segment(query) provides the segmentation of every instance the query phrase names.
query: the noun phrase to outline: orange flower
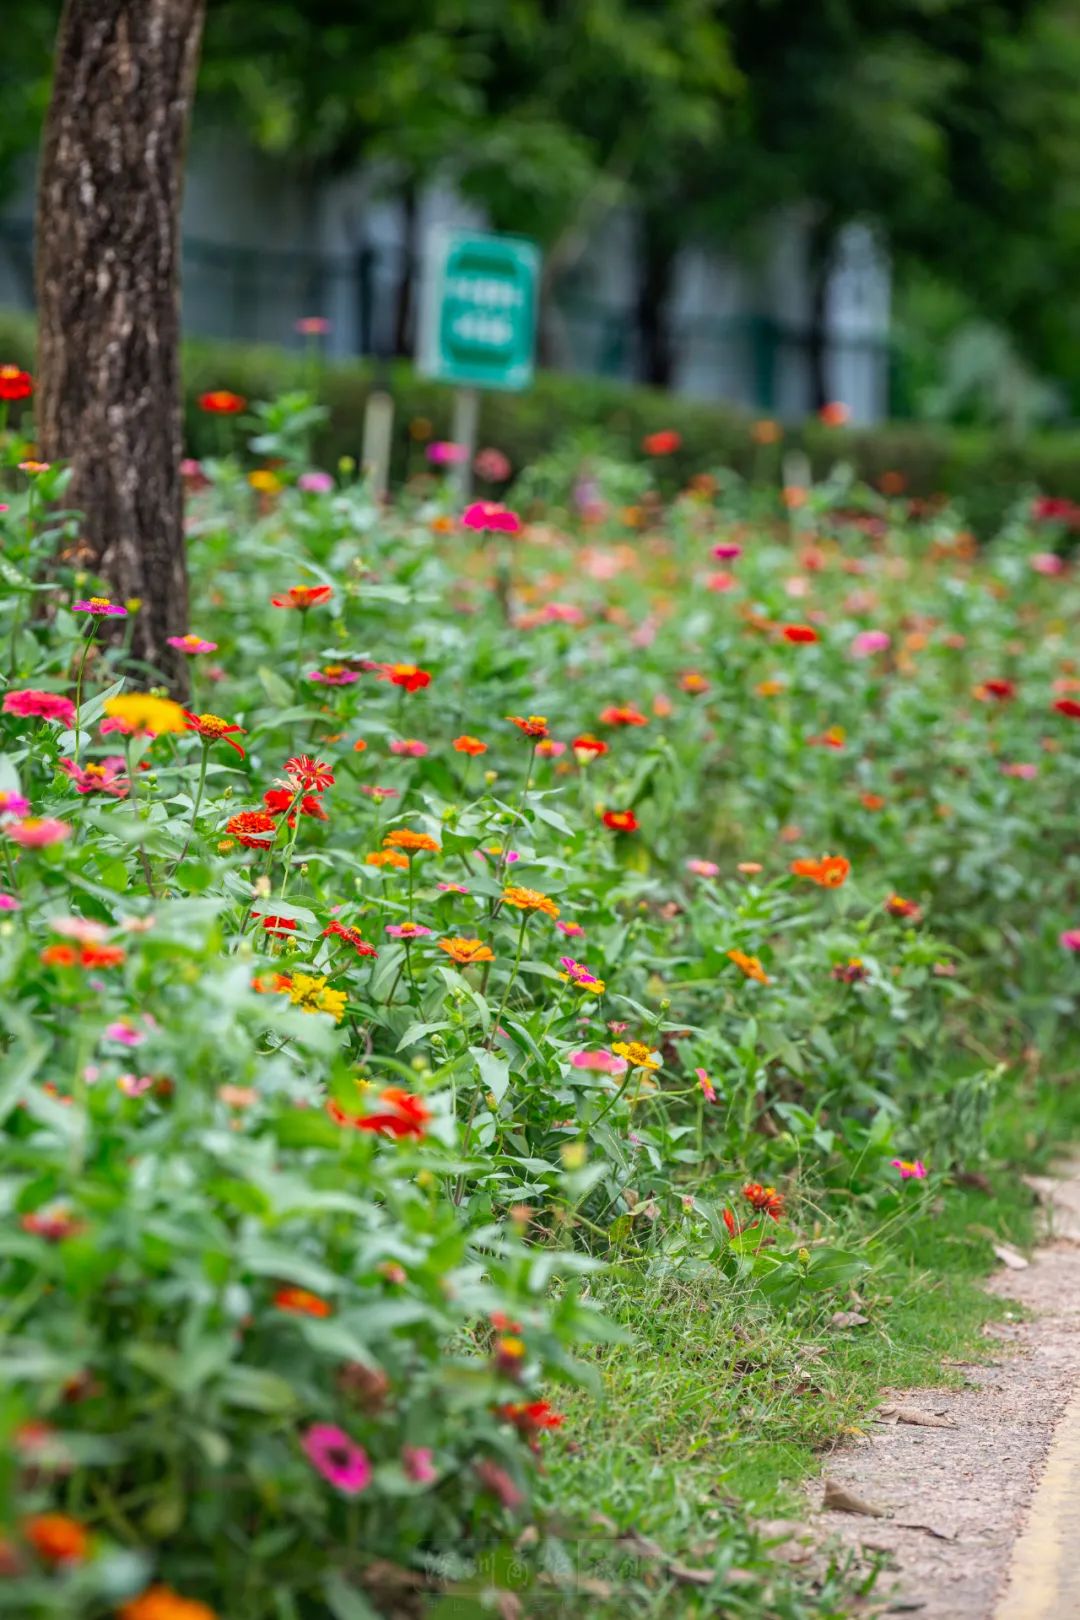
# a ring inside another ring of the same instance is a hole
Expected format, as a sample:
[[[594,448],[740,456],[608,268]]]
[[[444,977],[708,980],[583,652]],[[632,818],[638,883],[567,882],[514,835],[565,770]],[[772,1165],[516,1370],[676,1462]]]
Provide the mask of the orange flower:
[[[441,852],[441,845],[432,836],[406,828],[399,828],[388,833],[383,841],[385,848],[416,852]]]
[[[540,911],[556,920],[559,915],[559,909],[551,899],[543,894],[530,888],[517,886],[508,886],[504,891],[502,897],[503,903],[523,911]]]
[[[468,965],[473,963],[494,961],[494,954],[489,947],[477,938],[456,937],[437,941],[439,948],[443,949],[452,960],[460,965]]]
[[[784,1212],[784,1200],[774,1187],[751,1182],[744,1185],[742,1189],[743,1195],[755,1210],[761,1211],[774,1220],[779,1220]]]
[[[329,1317],[333,1312],[333,1307],[317,1295],[305,1289],[291,1286],[286,1286],[277,1290],[272,1301],[278,1309],[295,1314],[301,1314],[319,1318]]]
[[[612,831],[628,833],[637,831],[640,827],[633,810],[624,810],[622,811],[605,811],[602,817],[603,825]]]
[[[298,610],[304,612],[316,605],[321,605],[329,601],[333,594],[332,587],[325,585],[318,586],[293,586],[285,593],[271,598],[272,605],[282,608]]]
[[[208,1606],[197,1600],[185,1598],[164,1585],[155,1585],[122,1606],[118,1612],[118,1620],[218,1620],[217,1613]]]
[[[513,723],[528,737],[535,740],[545,739],[549,735],[546,717],[532,715],[524,717],[510,715],[506,717]]]
[[[228,390],[215,390],[201,394],[198,401],[200,408],[210,414],[238,414],[246,408],[247,402],[245,397]]]
[[[615,726],[630,726],[639,727],[649,724],[648,718],[632,705],[611,705],[602,710],[599,716],[600,723]]]
[[[916,923],[921,920],[922,914],[921,907],[915,902],[904,898],[897,894],[891,894],[885,902],[885,908],[889,915]]]
[[[818,633],[810,626],[802,624],[791,624],[782,627],[782,635],[788,642],[798,644],[808,644],[817,642],[819,638]]]
[[[806,504],[809,495],[805,488],[795,485],[784,486],[782,493],[782,498],[785,506],[790,510],[797,510]]]
[[[453,747],[456,751],[473,757],[484,754],[487,750],[487,745],[475,737],[465,734],[453,740]]]
[[[46,1513],[29,1518],[24,1525],[25,1537],[43,1561],[52,1564],[71,1564],[85,1561],[89,1550],[89,1535],[85,1528],[77,1521],[61,1513]]]
[[[782,436],[782,429],[779,423],[771,419],[761,419],[753,424],[751,431],[752,438],[758,445],[769,445],[777,443]]]
[[[735,964],[746,977],[764,985],[770,984],[770,980],[763,967],[759,958],[735,948],[726,952],[726,956]]]
[[[850,862],[844,856],[825,856],[818,860],[806,859],[798,859],[791,863],[791,871],[793,875],[807,879],[822,887],[837,888],[843,885],[850,872]]]
[[[277,828],[277,824],[273,816],[265,811],[240,812],[228,821],[226,830],[243,845],[250,848],[268,849],[272,847]]]
[[[679,684],[681,689],[689,695],[700,695],[708,691],[710,682],[697,671],[687,671],[679,676]]]
[[[837,400],[823,405],[818,412],[819,420],[828,427],[842,427],[849,421],[851,412],[847,405]]]
[[[884,797],[878,794],[870,792],[865,792],[860,795],[860,802],[865,809],[871,812],[878,812],[884,809],[886,801]]]
[[[784,683],[776,679],[767,679],[757,684],[755,691],[758,696],[767,698],[776,696],[782,693],[784,689]]]
[[[409,858],[395,850],[385,850],[380,852],[369,853],[365,858],[365,864],[375,867],[389,867],[407,870],[409,865]]]

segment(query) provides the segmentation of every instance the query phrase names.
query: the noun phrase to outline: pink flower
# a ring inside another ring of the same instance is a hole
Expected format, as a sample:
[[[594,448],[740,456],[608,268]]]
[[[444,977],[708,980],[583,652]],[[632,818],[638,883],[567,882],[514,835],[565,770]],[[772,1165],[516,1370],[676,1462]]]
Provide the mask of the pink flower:
[[[696,1067],[695,1072],[706,1101],[712,1103],[717,1102],[717,1093],[709,1078],[705,1069]]]
[[[426,756],[429,751],[427,745],[421,741],[414,739],[394,739],[389,744],[389,749],[393,755],[418,758]]]
[[[103,924],[92,919],[73,916],[50,919],[50,929],[62,937],[71,938],[83,944],[100,944],[107,936],[108,930]]]
[[[572,921],[562,920],[558,920],[555,925],[558,930],[568,937],[577,938],[585,938],[585,929],[578,923]]]
[[[1045,576],[1055,576],[1061,574],[1065,568],[1064,558],[1053,552],[1043,552],[1032,555],[1031,566],[1034,571]]]
[[[75,718],[74,705],[70,699],[57,694],[34,689],[26,689],[7,693],[3,701],[3,712],[26,718],[35,717],[57,721],[66,726],[72,726]]]
[[[559,961],[565,977],[569,982],[580,988],[597,994],[602,993],[605,984],[583,964],[569,957],[562,957]]]
[[[473,502],[462,515],[461,522],[463,526],[474,530],[518,534],[522,528],[521,520],[518,515],[498,502]]]
[[[1002,774],[1012,778],[1031,780],[1038,776],[1038,764],[1018,762],[1016,763],[1003,763],[1001,767]]]
[[[426,456],[430,464],[438,466],[459,464],[466,460],[469,452],[465,446],[447,441],[435,441],[427,447]]]
[[[11,912],[21,910],[21,903],[16,897],[0,891],[0,912]]]
[[[127,616],[127,609],[122,605],[113,603],[107,598],[100,598],[96,597],[73,603],[73,612],[85,612],[94,616]]]
[[[308,336],[320,336],[328,334],[331,329],[331,324],[328,318],[320,316],[306,316],[296,320],[294,328],[298,334]]]
[[[146,1034],[125,1021],[117,1021],[106,1026],[104,1032],[106,1038],[127,1047],[132,1048],[139,1046],[146,1041]]]
[[[297,485],[300,490],[307,493],[326,494],[334,489],[334,481],[332,475],[324,471],[312,470],[300,474],[297,480]]]
[[[312,682],[334,686],[345,686],[353,684],[360,679],[360,673],[343,665],[328,665],[319,670],[312,672],[308,677]]]
[[[122,756],[110,756],[99,762],[90,762],[81,767],[72,759],[61,760],[58,768],[73,781],[77,792],[81,795],[100,793],[120,799],[125,798],[130,791],[130,783],[125,774],[126,762]]]
[[[0,816],[8,815],[23,816],[30,812],[30,801],[20,794],[11,791],[3,790],[0,794]]]
[[[507,1471],[489,1457],[475,1463],[474,1470],[481,1485],[498,1499],[502,1506],[509,1511],[513,1511],[525,1501],[524,1495]]]
[[[72,830],[69,824],[54,818],[27,817],[4,828],[6,835],[14,841],[24,847],[46,847],[63,841],[69,836]]]
[[[1071,952],[1080,952],[1080,929],[1073,929],[1062,932],[1059,938],[1059,942],[1062,947]]]
[[[717,863],[702,859],[689,859],[686,864],[686,869],[694,875],[701,877],[710,878],[716,877],[721,870]]]
[[[706,588],[713,592],[726,593],[734,589],[737,584],[736,577],[728,572],[716,572],[709,575],[706,580]]]
[[[891,645],[891,636],[883,630],[871,630],[860,631],[853,639],[851,645],[851,651],[855,657],[866,657],[885,650]]]
[[[432,1449],[426,1447],[404,1446],[402,1452],[402,1468],[406,1475],[412,1482],[424,1485],[432,1483],[437,1477],[437,1470],[434,1464],[434,1454]]]
[[[384,787],[372,784],[360,784],[360,792],[366,796],[380,802],[385,799],[391,799],[399,796],[398,790],[390,787]]]
[[[166,637],[168,645],[190,656],[216,651],[219,645],[188,632],[185,636]]]
[[[619,1076],[625,1074],[627,1067],[626,1060],[605,1049],[595,1051],[583,1050],[570,1054],[570,1062],[573,1067],[590,1072]]]
[[[373,1475],[367,1453],[337,1425],[315,1424],[308,1429],[302,1439],[303,1448],[310,1462],[324,1478],[343,1494],[349,1496],[359,1495],[369,1484]]]
[[[129,1072],[118,1076],[117,1083],[118,1087],[126,1096],[134,1098],[145,1094],[154,1084],[154,1076],[148,1075],[139,1077]]]
[[[716,560],[727,561],[738,559],[742,554],[742,546],[734,542],[721,542],[712,548],[711,554]]]
[[[900,1159],[895,1159],[891,1161],[891,1166],[899,1171],[901,1180],[914,1179],[925,1179],[928,1173],[927,1169],[921,1160],[907,1161]]]
[[[392,938],[405,940],[430,936],[432,931],[429,927],[412,922],[404,922],[406,923],[386,925],[385,932]]]
[[[465,885],[457,883],[451,883],[439,882],[437,885],[438,890],[449,893],[468,894],[469,890]]]
[[[489,447],[480,450],[474,459],[473,467],[478,477],[488,482],[503,482],[510,478],[513,466],[508,458],[500,449]]]

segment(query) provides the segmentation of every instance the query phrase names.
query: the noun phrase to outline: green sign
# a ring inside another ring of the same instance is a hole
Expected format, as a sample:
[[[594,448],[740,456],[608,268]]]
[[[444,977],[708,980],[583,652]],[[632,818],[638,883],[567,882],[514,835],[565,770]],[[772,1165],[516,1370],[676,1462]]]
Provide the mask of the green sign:
[[[419,368],[424,375],[463,387],[522,390],[532,381],[540,252],[534,242],[520,237],[438,229],[429,236],[424,268],[418,352]]]

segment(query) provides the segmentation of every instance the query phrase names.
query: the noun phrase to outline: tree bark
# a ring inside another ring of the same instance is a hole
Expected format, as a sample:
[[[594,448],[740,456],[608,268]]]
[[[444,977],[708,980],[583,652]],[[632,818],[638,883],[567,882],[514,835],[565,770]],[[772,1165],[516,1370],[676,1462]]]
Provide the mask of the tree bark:
[[[54,85],[44,136],[37,211],[37,299],[39,315],[37,425],[43,459],[68,461],[73,473],[67,503],[82,514],[81,533],[85,549],[117,599],[139,598],[132,652],[182,695],[186,681],[183,656],[168,647],[166,638],[189,630],[181,483],[182,419],[179,365],[179,221],[187,134],[206,0],[66,0],[58,35]]]
[[[834,232],[830,221],[823,219],[811,226],[808,242],[807,269],[809,284],[809,316],[806,337],[806,349],[811,410],[818,411],[830,402],[827,371],[829,336],[827,314],[828,283],[832,267]]]
[[[675,359],[670,320],[670,304],[676,255],[676,250],[660,223],[647,214],[644,220],[640,250],[637,307],[637,322],[639,342],[639,381],[652,386],[669,389],[673,379]]]
[[[401,258],[395,300],[393,351],[397,357],[411,358],[413,351],[415,271],[418,253],[418,200],[416,182],[410,179],[405,183],[400,197],[402,229]]]

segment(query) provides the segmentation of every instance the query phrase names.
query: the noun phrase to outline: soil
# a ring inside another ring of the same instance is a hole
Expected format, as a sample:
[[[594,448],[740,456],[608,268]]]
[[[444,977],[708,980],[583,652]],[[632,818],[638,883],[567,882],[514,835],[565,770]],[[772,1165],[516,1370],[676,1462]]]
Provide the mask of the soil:
[[[869,1570],[875,1558],[884,1565],[866,1612],[918,1614],[920,1620],[991,1620],[1006,1578],[1012,1547],[1039,1479],[1057,1421],[1080,1384],[1080,1165],[1072,1165],[1057,1179],[1031,1178],[1047,1216],[1047,1237],[1025,1267],[1019,1257],[988,1281],[988,1291],[1021,1305],[1030,1316],[987,1325],[986,1336],[1003,1347],[988,1365],[963,1366],[964,1388],[887,1391],[879,1420],[865,1438],[847,1443],[830,1458],[825,1472],[831,1483],[887,1515],[880,1518],[820,1508],[821,1494],[815,1501],[814,1536],[825,1549],[848,1550]]]

